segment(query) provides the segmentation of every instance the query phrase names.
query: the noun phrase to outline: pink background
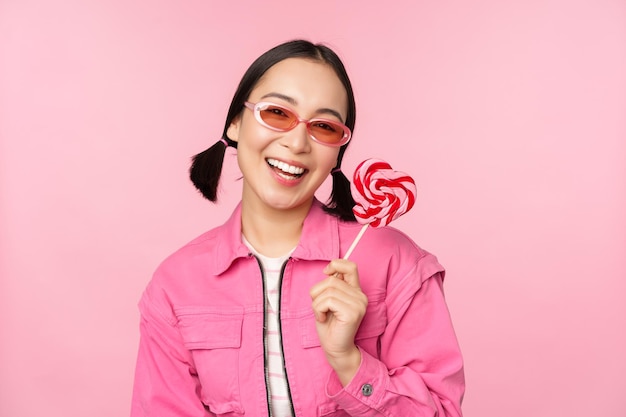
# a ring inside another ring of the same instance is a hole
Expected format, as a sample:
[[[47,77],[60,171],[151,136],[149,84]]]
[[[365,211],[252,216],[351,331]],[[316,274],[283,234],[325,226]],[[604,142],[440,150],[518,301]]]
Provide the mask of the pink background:
[[[395,224],[432,252],[448,269],[446,293],[465,358],[468,387],[464,409],[467,417],[626,416],[626,55],[626,2],[618,0],[470,1],[368,2],[357,1],[263,2],[68,0],[57,2],[6,0],[0,1],[0,416],[127,416],[138,337],[137,299],[159,261],[202,231],[223,221],[238,199],[240,188],[234,156],[228,153],[220,204],[213,206],[199,197],[186,177],[190,157],[218,139],[234,88],[251,60],[272,45],[297,36],[329,43],[344,59],[355,86],[358,108],[356,136],[343,167],[348,174],[365,157],[380,157],[415,176],[419,191],[418,206]]]

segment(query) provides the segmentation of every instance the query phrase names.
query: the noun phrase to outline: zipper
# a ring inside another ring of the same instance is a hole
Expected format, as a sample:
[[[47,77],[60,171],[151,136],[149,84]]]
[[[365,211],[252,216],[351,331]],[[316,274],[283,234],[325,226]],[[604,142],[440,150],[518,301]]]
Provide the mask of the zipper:
[[[259,266],[261,274],[263,290],[263,335],[264,357],[264,374],[268,412],[268,416],[272,417],[271,404],[271,397],[269,389],[268,349],[266,332],[268,327],[267,320],[267,291],[263,266],[259,258],[253,254],[249,254],[255,258]],[[285,269],[288,263],[291,259],[291,256],[283,263],[279,277],[278,288],[278,328],[283,369],[285,375],[286,389],[290,405],[292,417],[296,417],[287,371],[285,363],[281,316],[282,308],[282,285]]]
[[[283,371],[285,376],[286,389],[289,401],[291,412],[292,417],[296,417],[295,409],[294,408],[293,403],[287,371],[285,362],[284,351],[283,339],[282,334],[282,323],[281,319],[282,305],[282,285],[284,273],[286,267],[291,258],[290,256],[284,263],[281,269],[278,285],[279,292],[278,293],[278,330],[280,339],[281,355],[283,367]]]
[[[264,374],[266,393],[266,397],[268,412],[268,416],[272,417],[271,406],[271,398],[269,390],[269,380],[268,357],[268,350],[266,333],[268,328],[267,321],[267,293],[265,280],[265,276],[263,266],[259,258],[252,254],[249,255],[252,256],[256,259],[261,273],[263,292],[263,336],[264,362]]]

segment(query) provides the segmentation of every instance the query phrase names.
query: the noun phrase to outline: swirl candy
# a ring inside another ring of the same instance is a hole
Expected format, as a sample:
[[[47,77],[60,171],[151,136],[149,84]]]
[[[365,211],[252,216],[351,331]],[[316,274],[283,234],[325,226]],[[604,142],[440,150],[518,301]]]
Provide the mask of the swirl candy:
[[[357,204],[352,209],[358,222],[363,225],[343,258],[347,260],[350,255],[365,232],[368,226],[379,227],[385,226],[405,213],[413,207],[416,197],[416,188],[414,180],[407,174],[393,170],[387,162],[377,159],[367,159],[357,166],[351,186],[352,196]]]
[[[351,186],[352,195],[357,205],[352,209],[359,224],[368,224],[373,227],[380,227],[385,226],[405,213],[413,207],[416,197],[416,188],[414,180],[407,174],[393,169],[387,162],[377,159],[367,159],[358,166],[354,175],[354,180]]]

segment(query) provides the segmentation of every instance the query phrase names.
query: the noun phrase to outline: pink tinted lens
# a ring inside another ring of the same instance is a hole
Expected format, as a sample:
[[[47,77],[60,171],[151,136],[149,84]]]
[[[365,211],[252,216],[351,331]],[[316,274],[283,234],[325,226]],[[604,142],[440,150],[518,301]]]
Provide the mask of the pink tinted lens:
[[[341,142],[344,137],[345,133],[343,125],[330,120],[320,119],[314,119],[309,122],[308,127],[309,131],[314,138],[319,141],[328,144],[335,144]]]
[[[274,105],[267,105],[259,110],[259,114],[264,123],[273,128],[280,130],[291,130],[298,122],[298,118],[293,112],[288,109]]]

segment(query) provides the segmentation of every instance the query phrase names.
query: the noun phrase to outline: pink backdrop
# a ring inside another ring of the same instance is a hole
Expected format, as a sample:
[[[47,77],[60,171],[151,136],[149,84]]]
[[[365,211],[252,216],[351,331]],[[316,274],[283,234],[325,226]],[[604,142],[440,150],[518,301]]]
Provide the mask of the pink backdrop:
[[[227,158],[221,204],[213,206],[199,197],[186,178],[190,157],[217,139],[236,83],[251,60],[270,46],[296,36],[329,43],[343,56],[354,82],[358,104],[356,137],[343,168],[349,174],[364,157],[381,157],[414,176],[419,187],[419,205],[396,224],[448,266],[446,294],[465,357],[468,387],[464,409],[469,417],[625,416],[626,412],[626,5],[622,0],[472,1],[397,1],[385,9],[380,2],[344,1],[291,2],[133,1],[60,1],[1,0],[0,4],[0,327],[0,416],[105,417],[128,415],[138,331],[137,301],[155,266],[169,253],[204,230],[222,222],[237,201],[240,187],[232,153]]]

